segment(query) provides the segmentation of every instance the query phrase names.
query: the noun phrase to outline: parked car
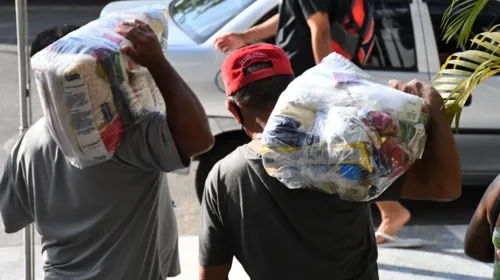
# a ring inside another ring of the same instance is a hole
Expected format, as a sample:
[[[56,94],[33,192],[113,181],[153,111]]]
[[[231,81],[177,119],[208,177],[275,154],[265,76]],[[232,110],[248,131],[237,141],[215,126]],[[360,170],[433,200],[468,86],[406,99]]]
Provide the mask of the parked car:
[[[226,55],[215,50],[212,44],[218,35],[228,32],[241,32],[266,20],[278,12],[280,0],[158,0],[156,1],[121,1],[110,3],[102,10],[101,14],[142,5],[161,4],[169,7],[169,17],[168,59],[197,95],[209,116],[211,128],[216,140],[214,148],[209,152],[198,157],[199,164],[196,174],[195,186],[200,199],[206,178],[214,164],[236,148],[249,140],[224,106],[225,96],[220,74],[220,67]],[[439,0],[374,0],[376,25],[375,29],[376,43],[372,54],[365,68],[378,79],[387,81],[393,79],[408,81],[415,78],[428,82],[439,70],[441,65],[451,53],[458,51],[456,41],[443,42],[440,27],[442,15],[451,2]],[[461,159],[464,185],[487,185],[500,171],[500,110],[496,107],[500,102],[500,93],[496,87],[500,82],[500,77],[493,77],[479,87],[463,112],[460,121],[460,130],[456,137]],[[494,25],[500,23],[498,10],[488,9],[478,17],[474,29],[474,33],[485,31]],[[274,37],[267,41],[273,43]]]

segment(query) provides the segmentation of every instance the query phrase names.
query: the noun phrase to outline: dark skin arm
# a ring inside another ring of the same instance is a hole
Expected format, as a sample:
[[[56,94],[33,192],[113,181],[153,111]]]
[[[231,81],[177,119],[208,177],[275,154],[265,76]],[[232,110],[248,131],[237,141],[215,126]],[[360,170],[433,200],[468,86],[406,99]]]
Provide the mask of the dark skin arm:
[[[490,263],[494,262],[494,256],[493,254],[494,248],[492,241],[490,230],[490,222],[495,222],[496,226],[500,226],[500,220],[491,221],[491,213],[497,198],[500,196],[500,176],[498,176],[491,184],[486,191],[483,196],[471,220],[465,236],[464,249],[465,254],[472,258],[483,262]]]
[[[199,280],[227,280],[230,278],[228,277],[231,267],[232,263],[220,266],[200,266],[199,269]]]
[[[214,144],[214,138],[209,127],[208,120],[203,107],[194,93],[166,59],[164,55],[157,37],[150,27],[141,21],[136,20],[133,23],[129,22],[122,23],[116,28],[116,32],[130,40],[133,45],[122,48],[122,52],[128,56],[138,64],[147,68],[151,74],[163,97],[167,108],[167,119],[172,135],[181,158],[186,159],[203,153],[209,150]]]
[[[391,86],[402,91],[422,97],[426,102],[429,108],[430,120],[429,126],[427,131],[428,137],[422,159],[416,161],[406,174],[405,184],[403,188],[401,198],[420,200],[449,201],[456,199],[461,195],[462,187],[462,178],[459,157],[454,137],[443,108],[444,103],[442,97],[435,89],[421,81],[414,80],[409,83],[405,84],[399,81],[390,81]]]

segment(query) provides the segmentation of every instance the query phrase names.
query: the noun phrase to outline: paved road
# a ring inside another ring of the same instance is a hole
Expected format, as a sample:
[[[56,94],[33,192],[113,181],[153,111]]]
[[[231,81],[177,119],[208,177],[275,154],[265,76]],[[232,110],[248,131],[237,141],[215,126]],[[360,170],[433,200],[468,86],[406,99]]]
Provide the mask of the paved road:
[[[481,264],[465,257],[462,250],[464,233],[472,212],[482,193],[483,188],[467,189],[461,200],[450,204],[422,203],[403,202],[412,209],[413,216],[412,225],[401,232],[401,236],[424,238],[433,242],[421,250],[407,250],[385,249],[381,250],[379,260],[381,272],[381,279],[490,279],[492,269],[490,265]],[[19,119],[17,88],[17,67],[15,45],[14,8],[1,6],[0,11],[0,88],[0,164],[4,162],[6,155],[5,149],[9,149],[12,142],[17,138]],[[177,279],[196,279],[198,219],[199,209],[193,186],[193,176],[170,175],[168,179],[173,197],[177,205],[176,209],[181,237],[181,252],[183,275]],[[84,9],[39,7],[30,10],[30,17],[31,36],[44,29],[61,23],[82,24],[98,16],[100,7],[85,7]],[[16,280],[23,279],[22,233],[7,235],[0,233],[0,280]],[[35,120],[41,116],[41,112],[36,92],[34,92],[33,109]],[[239,266],[231,279],[247,279]],[[37,279],[41,279],[41,257],[37,255]]]

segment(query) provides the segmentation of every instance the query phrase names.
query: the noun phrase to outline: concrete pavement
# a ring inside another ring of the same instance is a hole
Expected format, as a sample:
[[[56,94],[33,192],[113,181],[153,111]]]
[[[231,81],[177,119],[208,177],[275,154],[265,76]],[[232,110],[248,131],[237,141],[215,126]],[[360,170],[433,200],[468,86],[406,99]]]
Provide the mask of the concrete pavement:
[[[404,228],[400,235],[408,238],[417,237],[429,240],[429,244],[420,250],[400,249],[379,249],[379,260],[380,280],[434,280],[441,279],[446,280],[450,279],[459,280],[490,280],[492,273],[492,265],[478,262],[467,257],[463,253],[463,240],[467,225],[458,225],[454,226],[409,226]],[[23,270],[23,250],[22,246],[17,245],[0,248],[0,280],[17,280],[24,279]],[[181,236],[180,241],[180,252],[182,275],[172,279],[185,280],[197,279],[198,265],[197,261],[198,247],[198,236]],[[235,260],[229,279],[240,280],[249,280],[241,265]],[[37,255],[36,264],[36,280],[43,280],[41,258]],[[40,248],[37,244],[36,253],[40,253]]]

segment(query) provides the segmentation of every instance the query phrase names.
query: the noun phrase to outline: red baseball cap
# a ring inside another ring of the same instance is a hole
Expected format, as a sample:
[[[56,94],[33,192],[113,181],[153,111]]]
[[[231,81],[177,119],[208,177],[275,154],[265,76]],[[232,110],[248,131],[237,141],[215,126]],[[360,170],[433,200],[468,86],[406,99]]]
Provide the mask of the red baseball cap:
[[[226,58],[221,67],[221,73],[227,96],[229,96],[243,87],[252,82],[262,79],[277,75],[294,75],[289,59],[283,50],[275,45],[262,43],[246,46],[235,51]],[[244,70],[255,63],[264,63],[269,61],[273,66],[250,73],[245,74]]]

